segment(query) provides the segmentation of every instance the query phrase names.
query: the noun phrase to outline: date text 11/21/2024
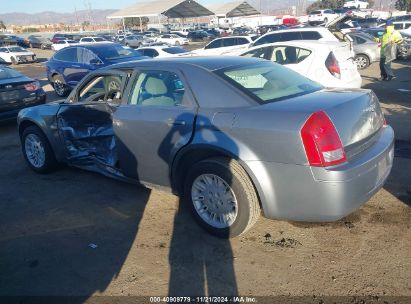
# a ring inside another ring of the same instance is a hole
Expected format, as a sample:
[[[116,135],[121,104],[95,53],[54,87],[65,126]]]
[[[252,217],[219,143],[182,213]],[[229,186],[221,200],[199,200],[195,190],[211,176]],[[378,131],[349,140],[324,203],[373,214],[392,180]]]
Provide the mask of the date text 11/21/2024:
[[[150,297],[150,303],[207,303],[255,303],[257,302],[256,298],[252,297],[244,297],[240,296],[228,297],[207,297],[203,296],[195,297],[174,297]]]

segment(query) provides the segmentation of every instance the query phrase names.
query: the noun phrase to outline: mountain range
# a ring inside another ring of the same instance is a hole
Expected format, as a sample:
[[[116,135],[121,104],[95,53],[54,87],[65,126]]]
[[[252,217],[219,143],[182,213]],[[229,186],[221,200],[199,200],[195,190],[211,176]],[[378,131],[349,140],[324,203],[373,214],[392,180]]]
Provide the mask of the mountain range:
[[[85,21],[91,20],[95,24],[105,24],[107,21],[106,17],[117,10],[113,9],[99,10],[96,9],[92,10],[81,10],[69,13],[60,13],[49,11],[31,14],[18,12],[14,13],[0,13],[0,18],[6,25],[10,24],[19,25],[42,24],[54,24],[58,23],[71,24],[79,24]],[[312,0],[291,0],[287,1],[279,0],[249,0],[247,1],[257,9],[261,9],[262,13],[273,13],[280,10],[294,6],[311,4]],[[390,4],[391,0],[375,0],[375,7],[380,7],[381,3],[385,9]]]

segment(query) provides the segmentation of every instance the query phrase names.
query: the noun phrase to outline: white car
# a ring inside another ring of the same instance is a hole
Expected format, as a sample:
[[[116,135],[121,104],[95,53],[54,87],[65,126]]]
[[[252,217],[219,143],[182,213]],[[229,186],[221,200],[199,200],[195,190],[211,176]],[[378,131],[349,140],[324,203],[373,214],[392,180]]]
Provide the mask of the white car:
[[[369,7],[369,3],[367,1],[363,0],[355,0],[351,1],[347,1],[345,2],[343,7],[348,8],[366,9]]]
[[[411,34],[411,21],[394,21],[393,24],[394,28],[401,33],[410,34]],[[381,24],[380,23],[379,27],[384,28],[385,27],[385,23]]]
[[[58,41],[51,46],[52,50],[57,51],[58,51],[66,47],[71,46],[77,44],[77,42],[73,40],[60,40]]]
[[[189,33],[189,30],[187,29],[184,29],[180,30],[172,31],[169,33],[174,34],[179,34],[184,36],[187,37]]]
[[[155,42],[159,42],[166,43],[170,45],[174,45],[176,46],[183,45],[187,45],[189,44],[189,40],[186,38],[181,37],[175,34],[164,34],[162,35],[161,35],[157,38],[155,38]]]
[[[15,64],[23,63],[36,62],[37,58],[35,54],[34,53],[23,48],[19,46],[8,46],[6,47],[0,47],[0,58],[2,58],[5,62]]]
[[[82,38],[81,38],[79,42],[80,44],[89,43],[105,43],[109,42],[105,39],[101,37],[84,37]]]
[[[338,42],[312,41],[300,41],[279,42],[260,46],[249,49],[239,54],[240,56],[261,58],[269,60],[285,66],[293,70],[310,79],[330,88],[361,88],[362,80],[352,56],[351,50],[348,45]]]
[[[325,24],[339,17],[339,14],[335,13],[333,10],[329,9],[324,9],[326,10],[317,10],[313,11],[309,14],[308,19],[309,24],[313,25],[314,24]]]
[[[221,55],[225,53],[229,53],[229,52],[242,50],[248,48],[253,41],[251,36],[230,36],[226,37],[218,38],[212,41],[204,47],[204,48],[192,51],[190,54],[194,56],[214,56]]]
[[[188,51],[184,49],[179,47],[163,45],[164,46],[159,46],[141,47],[137,49],[142,55],[154,58],[178,57],[188,55]]]

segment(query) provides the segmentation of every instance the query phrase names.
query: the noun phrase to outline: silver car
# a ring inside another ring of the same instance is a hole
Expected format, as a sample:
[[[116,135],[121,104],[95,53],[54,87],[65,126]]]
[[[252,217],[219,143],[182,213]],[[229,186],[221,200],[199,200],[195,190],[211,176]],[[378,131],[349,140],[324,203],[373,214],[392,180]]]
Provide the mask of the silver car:
[[[220,237],[238,236],[254,225],[260,214],[260,207],[267,218],[300,221],[332,221],[342,218],[363,204],[382,187],[392,167],[394,132],[386,123],[377,98],[371,90],[345,90],[327,89],[284,67],[261,59],[237,57],[185,57],[172,59],[145,60],[120,64],[92,72],[83,79],[66,100],[22,110],[17,119],[24,157],[31,168],[38,173],[52,172],[61,163],[97,172],[122,180],[150,186],[156,185],[171,189],[189,205],[197,221],[210,232]]]
[[[354,49],[355,57],[355,61],[357,65],[357,68],[361,70],[367,68],[371,63],[380,61],[380,49],[379,45],[374,38],[370,34],[360,32],[358,33],[353,32],[348,34],[353,40]]]

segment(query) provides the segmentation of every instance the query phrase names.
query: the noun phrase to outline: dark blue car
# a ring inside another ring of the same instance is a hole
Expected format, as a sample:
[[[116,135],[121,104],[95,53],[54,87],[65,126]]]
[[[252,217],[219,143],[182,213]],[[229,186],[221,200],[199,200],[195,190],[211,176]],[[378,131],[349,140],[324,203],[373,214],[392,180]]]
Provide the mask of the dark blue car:
[[[57,52],[51,57],[47,63],[47,78],[54,88],[57,95],[63,97],[67,96],[80,80],[91,71],[113,64],[129,61],[145,59],[147,58],[137,51],[114,43],[98,43],[92,44],[77,45],[65,48]]]

